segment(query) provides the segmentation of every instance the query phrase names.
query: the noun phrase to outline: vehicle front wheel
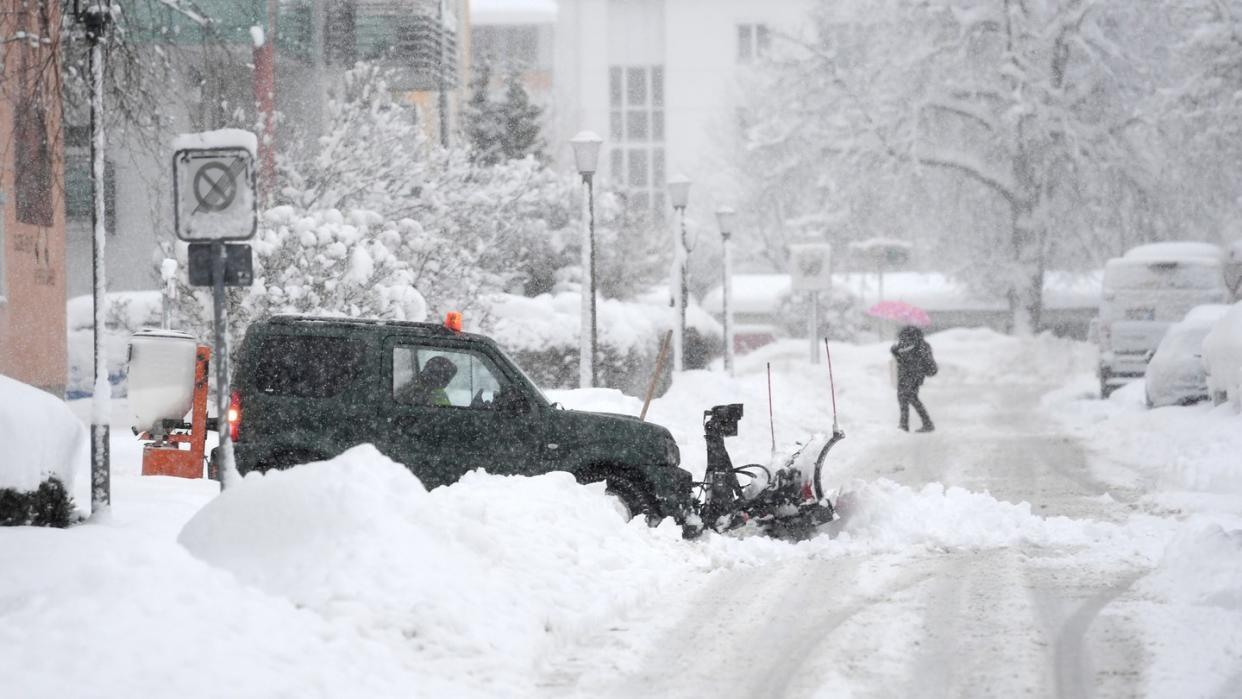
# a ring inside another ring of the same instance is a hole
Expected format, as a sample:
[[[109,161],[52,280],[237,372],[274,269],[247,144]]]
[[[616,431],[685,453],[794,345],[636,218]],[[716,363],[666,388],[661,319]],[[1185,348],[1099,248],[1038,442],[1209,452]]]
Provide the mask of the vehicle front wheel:
[[[660,511],[657,501],[643,485],[635,479],[624,475],[614,474],[604,478],[606,486],[605,491],[614,501],[619,512],[624,516],[627,521],[641,515],[645,517],[649,526],[657,526],[661,520]]]

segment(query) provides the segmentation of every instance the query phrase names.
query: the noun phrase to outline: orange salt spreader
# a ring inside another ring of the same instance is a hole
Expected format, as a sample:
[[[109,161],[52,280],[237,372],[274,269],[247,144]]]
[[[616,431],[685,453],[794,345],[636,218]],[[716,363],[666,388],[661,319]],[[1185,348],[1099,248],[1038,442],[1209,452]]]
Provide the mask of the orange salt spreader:
[[[187,478],[201,478],[203,474],[207,426],[208,380],[211,349],[198,343],[192,336],[172,330],[145,329],[132,336],[129,351],[128,400],[134,417],[133,431],[144,444],[141,474],[145,476],[173,476]],[[189,422],[184,421],[189,412]]]

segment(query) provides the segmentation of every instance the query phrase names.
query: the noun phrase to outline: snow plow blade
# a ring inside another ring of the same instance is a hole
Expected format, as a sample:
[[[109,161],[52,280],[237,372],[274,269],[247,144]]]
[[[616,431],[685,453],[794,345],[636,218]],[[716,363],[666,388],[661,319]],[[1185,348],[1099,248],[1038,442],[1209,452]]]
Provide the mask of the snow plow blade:
[[[724,444],[724,437],[737,435],[737,424],[743,413],[741,403],[714,407],[704,412],[704,434],[707,447],[707,467],[695,516],[687,521],[685,532],[690,539],[708,529],[720,532],[753,528],[764,534],[782,539],[799,540],[812,537],[818,527],[834,519],[834,507],[822,490],[821,477],[825,460],[832,447],[845,436],[841,430],[835,430],[830,438],[820,434],[775,458],[770,465],[752,464],[740,467],[733,466]]]

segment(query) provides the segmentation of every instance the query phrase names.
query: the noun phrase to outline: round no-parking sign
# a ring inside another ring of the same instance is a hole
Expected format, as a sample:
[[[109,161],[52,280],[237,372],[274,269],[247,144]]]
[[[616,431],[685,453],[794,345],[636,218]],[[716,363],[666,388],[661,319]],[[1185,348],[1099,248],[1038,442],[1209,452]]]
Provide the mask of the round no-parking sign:
[[[191,148],[176,151],[174,155],[174,189],[176,232],[178,238],[188,241],[242,240],[252,238],[257,228],[257,206],[254,183],[255,177],[254,159],[251,151],[245,148]]]

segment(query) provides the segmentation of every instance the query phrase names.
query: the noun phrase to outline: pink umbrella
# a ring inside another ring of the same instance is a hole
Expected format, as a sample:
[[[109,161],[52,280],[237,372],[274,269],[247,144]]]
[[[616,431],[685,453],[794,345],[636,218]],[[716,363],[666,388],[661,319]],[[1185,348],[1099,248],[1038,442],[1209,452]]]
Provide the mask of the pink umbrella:
[[[905,324],[920,326],[926,326],[930,324],[930,319],[926,311],[910,304],[899,301],[882,301],[867,309],[866,314],[873,317]]]

